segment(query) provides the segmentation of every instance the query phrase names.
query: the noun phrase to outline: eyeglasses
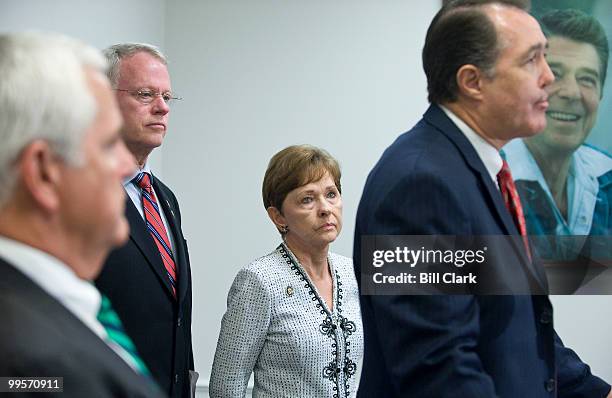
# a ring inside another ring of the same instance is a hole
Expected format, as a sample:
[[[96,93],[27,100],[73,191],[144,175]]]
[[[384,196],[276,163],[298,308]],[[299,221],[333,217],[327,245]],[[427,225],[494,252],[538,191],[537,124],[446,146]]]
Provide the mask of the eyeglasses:
[[[145,104],[149,104],[153,102],[159,95],[166,104],[170,104],[176,100],[183,100],[179,97],[174,97],[171,92],[165,92],[161,93],[153,90],[147,89],[130,90],[126,89],[115,89],[115,91],[119,91],[126,92],[130,94],[136,98],[140,103]]]

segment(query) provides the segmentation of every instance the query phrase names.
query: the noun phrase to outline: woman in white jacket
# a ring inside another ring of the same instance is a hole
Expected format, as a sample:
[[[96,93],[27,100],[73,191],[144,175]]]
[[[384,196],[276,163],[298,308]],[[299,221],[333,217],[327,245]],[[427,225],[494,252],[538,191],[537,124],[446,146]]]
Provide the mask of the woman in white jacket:
[[[223,319],[211,376],[210,393],[211,398],[241,398],[245,396],[248,381],[253,371],[255,381],[253,397],[303,397],[330,398],[355,397],[358,384],[358,369],[363,353],[363,333],[359,303],[359,295],[351,259],[329,252],[329,245],[337,238],[342,226],[342,205],[339,164],[324,150],[306,145],[288,147],[275,155],[270,162],[263,181],[263,202],[270,218],[281,234],[283,242],[271,253],[256,260],[239,271],[229,292],[227,303],[228,307]]]

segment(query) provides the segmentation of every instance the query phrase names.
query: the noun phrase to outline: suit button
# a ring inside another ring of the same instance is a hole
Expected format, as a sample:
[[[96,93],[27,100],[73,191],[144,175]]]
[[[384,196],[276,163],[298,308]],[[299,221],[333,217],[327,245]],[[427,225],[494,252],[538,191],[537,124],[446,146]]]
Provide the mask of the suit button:
[[[182,323],[182,319],[179,317],[177,321],[177,327],[178,327],[180,328]]]
[[[174,381],[175,384],[178,384],[178,380],[179,376],[178,374],[179,373],[175,374]]]
[[[555,379],[550,379],[546,381],[545,386],[547,392],[554,392],[555,390],[556,384]]]
[[[552,317],[552,313],[548,310],[543,310],[540,316],[540,323],[544,324],[546,325],[551,323],[553,319]]]

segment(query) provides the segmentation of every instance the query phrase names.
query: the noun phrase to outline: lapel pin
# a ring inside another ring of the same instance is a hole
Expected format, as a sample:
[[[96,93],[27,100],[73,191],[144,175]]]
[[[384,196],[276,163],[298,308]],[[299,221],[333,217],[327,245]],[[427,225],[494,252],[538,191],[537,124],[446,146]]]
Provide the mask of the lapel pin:
[[[294,292],[294,290],[292,286],[287,286],[286,291],[287,296],[289,296],[289,297],[293,296]]]

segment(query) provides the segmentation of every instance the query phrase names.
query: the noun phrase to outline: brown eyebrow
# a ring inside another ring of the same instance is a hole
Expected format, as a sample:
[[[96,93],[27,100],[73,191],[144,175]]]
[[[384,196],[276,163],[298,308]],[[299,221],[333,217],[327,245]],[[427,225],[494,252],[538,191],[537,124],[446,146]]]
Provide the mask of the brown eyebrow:
[[[308,194],[315,193],[315,190],[310,189],[310,190],[299,191],[300,196],[301,195],[304,194]],[[336,189],[338,188],[334,185],[332,185],[325,187],[324,190],[325,191],[332,189]]]
[[[529,49],[525,51],[523,57],[528,57],[531,53],[539,51],[543,51],[547,49],[548,49],[549,46],[547,41],[545,44],[539,43],[532,45]]]

